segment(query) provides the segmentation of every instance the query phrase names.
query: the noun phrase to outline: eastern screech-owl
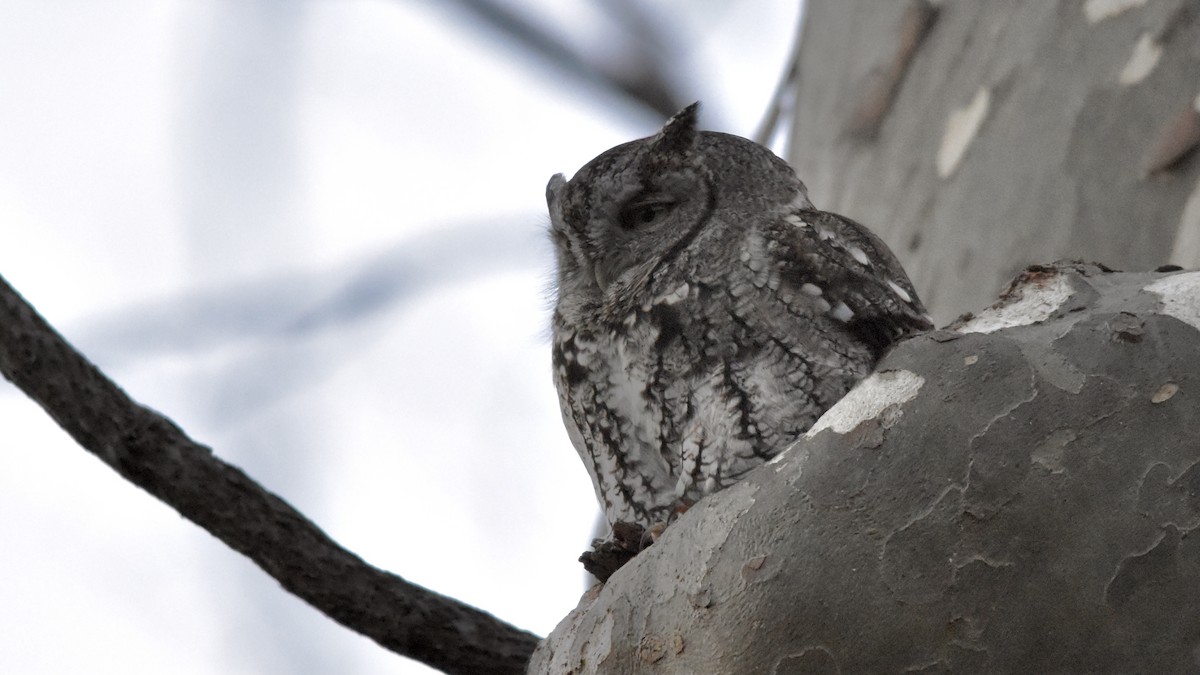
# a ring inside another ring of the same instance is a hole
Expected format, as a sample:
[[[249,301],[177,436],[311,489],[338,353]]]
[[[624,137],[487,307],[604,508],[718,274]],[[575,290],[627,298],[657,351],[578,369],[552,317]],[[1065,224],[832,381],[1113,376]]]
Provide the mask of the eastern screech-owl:
[[[675,510],[726,486],[784,449],[871,370],[883,351],[905,334],[931,327],[910,280],[888,248],[862,225],[838,215],[815,210],[792,168],[766,148],[741,137],[697,130],[698,103],[673,116],[657,135],[618,146],[593,159],[568,182],[560,173],[549,180],[547,195],[557,262],[557,298],[552,327],[553,370],[566,428],[588,470],[610,526],[620,521],[648,526],[665,521]]]

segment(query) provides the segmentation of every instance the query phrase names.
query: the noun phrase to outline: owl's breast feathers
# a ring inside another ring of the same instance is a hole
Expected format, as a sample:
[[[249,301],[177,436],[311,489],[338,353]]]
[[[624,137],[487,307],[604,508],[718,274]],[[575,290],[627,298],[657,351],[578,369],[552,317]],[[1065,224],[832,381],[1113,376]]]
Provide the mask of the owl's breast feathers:
[[[556,379],[569,431],[590,472],[611,523],[621,519],[648,525],[666,517],[679,502],[690,502],[730,484],[783,449],[872,369],[881,352],[905,334],[930,327],[907,276],[884,246],[861,226],[834,214],[803,210],[747,231],[741,245],[714,263],[712,275],[695,266],[666,270],[644,281],[620,303],[609,302],[574,323],[556,313],[553,354]],[[677,263],[702,260],[689,251]]]
[[[853,220],[813,209],[804,186],[787,163],[762,146],[736,136],[696,130],[696,107],[690,106],[669,121],[657,135],[618,146],[588,163],[570,180],[552,178],[547,192],[558,265],[559,291],[552,330],[554,375],[566,428],[590,475],[609,522],[628,521],[650,527],[684,504],[730,484],[781,451],[871,371],[884,352],[905,335],[932,327],[915,290],[894,256],[879,239]]]

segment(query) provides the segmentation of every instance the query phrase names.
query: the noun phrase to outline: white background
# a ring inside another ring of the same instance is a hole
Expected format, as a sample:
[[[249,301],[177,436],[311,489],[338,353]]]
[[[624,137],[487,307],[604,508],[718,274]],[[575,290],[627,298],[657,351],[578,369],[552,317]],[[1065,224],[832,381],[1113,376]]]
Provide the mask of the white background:
[[[119,384],[305,513],[341,544],[377,565],[544,636],[574,606],[585,584],[576,556],[586,547],[596,514],[592,487],[563,430],[549,373],[547,322],[552,264],[545,238],[544,187],[552,172],[568,174],[611,145],[652,133],[662,119],[546,63],[451,4],[388,0],[6,0],[0,4],[0,273]],[[409,673],[429,671],[339,626],[283,591],[258,568],[120,477],[76,445],[14,387],[0,381],[0,671],[7,673]],[[798,17],[794,2],[668,1],[654,3],[681,45],[676,73],[687,98],[704,100],[703,124],[745,136],[753,132],[782,71]],[[511,4],[597,55],[612,45],[587,2],[515,1]]]

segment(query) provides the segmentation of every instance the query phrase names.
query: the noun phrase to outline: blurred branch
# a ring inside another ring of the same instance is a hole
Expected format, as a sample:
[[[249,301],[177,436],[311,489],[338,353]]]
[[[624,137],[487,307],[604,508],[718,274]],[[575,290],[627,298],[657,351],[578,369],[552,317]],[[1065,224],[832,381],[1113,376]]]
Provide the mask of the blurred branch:
[[[76,441],[128,480],[151,494],[253,561],[288,590],[339,623],[370,638],[390,650],[449,673],[521,674],[539,638],[481,611],[373,567],[335,543],[314,524],[282,500],[190,438],[171,421],[134,401],[67,342],[0,276],[0,372],[37,403]]]
[[[504,216],[481,223],[445,225],[430,233],[407,237],[333,267],[321,269],[302,268],[251,279],[223,287],[186,291],[116,311],[109,311],[78,323],[77,339],[95,361],[110,369],[124,360],[163,353],[223,349],[238,342],[255,339],[288,340],[351,327],[400,308],[434,290],[513,270],[538,270],[548,264],[549,244],[542,231],[528,226],[529,216]]]
[[[796,91],[795,82],[799,71],[800,57],[800,43],[805,17],[805,5],[802,3],[797,19],[797,24],[794,32],[791,51],[785,63],[784,71],[770,99],[762,121],[753,136],[753,140],[761,144],[770,146],[772,140],[779,131],[781,119],[790,119]],[[786,146],[780,149],[780,155],[784,157],[788,156]]]
[[[495,216],[483,223],[445,224],[430,232],[404,238],[330,267],[301,267],[215,287],[187,290],[122,308],[104,311],[66,327],[78,347],[110,373],[129,361],[143,362],[160,356],[190,356],[210,364],[197,395],[223,402],[214,412],[225,425],[243,423],[283,399],[313,388],[387,332],[363,329],[363,324],[401,317],[411,303],[440,288],[468,283],[513,270],[543,273],[551,250],[542,229],[529,226],[532,215]],[[224,382],[243,392],[235,404],[221,388]],[[343,339],[327,340],[322,337],[336,333]],[[210,358],[217,353],[226,355],[215,361]],[[248,367],[256,374],[247,379]]]
[[[622,60],[625,64],[634,63],[636,67],[622,68],[620,64],[600,63],[588,58],[578,50],[504,3],[493,0],[455,0],[457,4],[495,30],[574,76],[609,88],[655,111],[663,117],[669,117],[689,103],[678,95],[668,76],[662,55],[665,51],[661,34],[652,27],[644,14],[627,2],[602,2],[599,6],[627,31],[626,37],[636,49],[636,53]]]

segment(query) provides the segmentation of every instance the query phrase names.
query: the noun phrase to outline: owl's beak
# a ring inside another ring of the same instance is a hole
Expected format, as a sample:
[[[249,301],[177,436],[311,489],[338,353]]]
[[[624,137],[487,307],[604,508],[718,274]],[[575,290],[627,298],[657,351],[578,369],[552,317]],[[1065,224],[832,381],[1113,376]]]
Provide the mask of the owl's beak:
[[[566,235],[567,227],[562,209],[567,182],[562,173],[558,173],[552,176],[548,183],[546,190],[546,197],[552,230]]]
[[[550,178],[546,190],[546,198],[548,207],[552,214],[556,210],[556,205],[560,200],[560,195],[566,184],[566,180],[562,173],[557,173]]]

